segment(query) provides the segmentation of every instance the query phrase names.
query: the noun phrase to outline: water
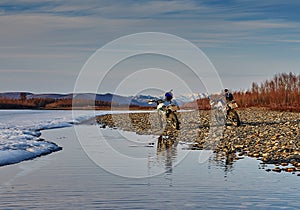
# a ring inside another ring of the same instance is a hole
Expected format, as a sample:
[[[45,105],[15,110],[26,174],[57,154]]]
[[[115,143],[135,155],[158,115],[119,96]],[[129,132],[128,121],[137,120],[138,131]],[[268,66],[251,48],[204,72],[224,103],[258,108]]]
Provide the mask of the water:
[[[0,166],[11,164],[38,157],[38,156],[45,155],[60,150],[60,146],[48,141],[40,141],[41,130],[68,127],[95,116],[95,114],[118,113],[118,111],[85,111],[77,110],[73,116],[71,111],[55,110],[0,110]]]
[[[211,156],[203,163],[199,163],[199,156],[204,157],[209,153],[201,151],[190,151],[182,150],[183,145],[179,145],[171,152],[159,152],[156,147],[147,147],[148,142],[155,142],[155,136],[137,136],[131,133],[125,133],[112,129],[100,130],[102,137],[98,142],[107,141],[112,147],[128,156],[132,156],[143,160],[146,165],[145,167],[127,168],[126,163],[117,164],[107,156],[100,156],[108,159],[105,164],[114,163],[114,167],[120,169],[113,171],[105,165],[100,167],[86,154],[82,148],[75,130],[81,129],[81,134],[86,134],[85,142],[93,143],[97,134],[91,132],[93,126],[79,125],[59,129],[42,131],[42,137],[63,147],[63,150],[52,154],[16,164],[0,167],[0,208],[26,209],[30,208],[47,209],[86,209],[90,208],[109,209],[197,209],[201,208],[226,209],[240,208],[265,209],[298,209],[300,205],[299,196],[300,178],[294,174],[266,172],[257,160],[248,158],[237,161],[228,166]],[[146,167],[149,176],[144,178],[136,178],[122,177],[124,171],[132,171],[124,175],[143,172]],[[152,177],[153,173],[159,172],[159,167],[163,173]],[[91,145],[96,149],[98,145]],[[138,144],[139,139],[142,143]]]
[[[45,141],[40,141],[41,130],[57,128],[68,127],[91,116],[92,112],[81,111],[78,115],[76,119],[72,119],[72,112],[68,111],[59,111],[23,110],[0,110],[0,166],[11,164],[38,157],[38,156],[45,155],[60,150],[60,147],[51,142]]]

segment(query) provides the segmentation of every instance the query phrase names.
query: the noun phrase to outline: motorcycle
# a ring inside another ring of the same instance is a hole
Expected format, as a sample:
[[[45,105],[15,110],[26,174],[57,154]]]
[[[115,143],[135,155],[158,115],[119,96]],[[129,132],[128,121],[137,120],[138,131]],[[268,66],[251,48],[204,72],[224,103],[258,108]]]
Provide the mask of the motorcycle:
[[[219,125],[231,124],[237,127],[241,125],[240,117],[235,109],[238,108],[238,104],[233,100],[227,102],[222,98],[218,98],[214,99],[211,99],[210,101],[213,113],[215,119]]]
[[[160,99],[156,100],[154,99],[152,99],[148,101],[149,104],[156,103],[157,107],[159,123],[160,123],[160,127],[163,128],[165,123],[170,126],[177,130],[179,130],[179,125],[180,123],[177,116],[176,111],[178,110],[178,106],[174,104],[170,101],[165,101]]]

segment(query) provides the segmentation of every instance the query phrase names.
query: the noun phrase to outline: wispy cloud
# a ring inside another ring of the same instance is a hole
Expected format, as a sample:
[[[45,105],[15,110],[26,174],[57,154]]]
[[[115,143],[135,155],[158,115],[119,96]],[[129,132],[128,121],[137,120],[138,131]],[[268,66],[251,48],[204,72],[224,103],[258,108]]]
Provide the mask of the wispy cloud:
[[[35,69],[0,69],[0,72],[3,73],[22,73],[26,74],[31,73],[37,73],[42,74],[47,73],[51,74],[56,73],[61,73],[61,71],[56,71],[44,69],[37,69],[39,70]]]
[[[59,0],[1,0],[0,5],[0,58],[1,68],[0,72],[8,74],[15,71],[15,75],[31,70],[22,71],[25,65],[35,73],[36,69],[43,69],[36,72],[45,72],[49,77],[50,73],[43,66],[49,66],[54,69],[62,68],[61,73],[72,71],[75,67],[80,68],[86,58],[91,55],[93,51],[107,43],[121,36],[139,32],[152,31],[175,34],[191,41],[198,46],[207,50],[214,56],[225,62],[218,64],[221,68],[233,58],[244,58],[236,68],[243,69],[250,69],[252,63],[258,63],[255,67],[261,71],[258,67],[271,68],[269,64],[263,64],[261,56],[267,55],[270,59],[292,59],[287,53],[300,43],[300,18],[299,13],[300,1],[288,0],[232,0],[228,1],[210,0],[188,0],[184,1],[176,0],[172,1],[158,0],[121,0],[67,0],[63,1]],[[223,70],[233,71],[234,65]],[[286,54],[279,54],[285,49]],[[260,59],[259,63],[254,59]],[[249,66],[243,68],[243,64]]]
[[[51,59],[62,59],[69,58],[72,56],[68,54],[60,55],[62,54],[56,54],[42,53],[44,54],[38,53],[14,53],[0,52],[0,59],[21,59],[40,59],[44,58]]]
[[[294,43],[300,43],[300,39],[298,40],[276,40],[280,42]]]
[[[19,34],[19,30],[23,27],[22,36],[27,34],[42,37],[45,33],[50,37],[55,36],[60,38],[69,34],[73,37],[83,38],[88,37],[87,34],[96,33],[102,33],[102,36],[111,37],[110,33],[121,34],[125,34],[143,31],[158,31],[182,35],[190,39],[205,39],[205,33],[216,34],[225,34],[231,31],[232,37],[223,36],[215,37],[210,37],[210,41],[216,40],[214,44],[223,43],[227,40],[228,43],[237,42],[237,37],[249,38],[250,41],[256,36],[272,34],[271,30],[290,29],[300,28],[298,22],[288,21],[286,17],[270,16],[270,13],[264,14],[272,4],[265,0],[263,0],[254,4],[249,1],[241,1],[237,0],[224,3],[218,1],[217,4],[212,1],[195,1],[191,0],[187,1],[135,1],[131,0],[117,1],[101,0],[103,1],[87,0],[83,3],[81,0],[63,1],[56,0],[52,1],[25,0],[9,1],[5,0],[0,3],[2,10],[2,16],[0,22],[8,23],[7,30],[0,32],[0,34],[8,38],[7,34],[13,35],[10,39]],[[274,5],[283,4],[279,1],[274,1]]]

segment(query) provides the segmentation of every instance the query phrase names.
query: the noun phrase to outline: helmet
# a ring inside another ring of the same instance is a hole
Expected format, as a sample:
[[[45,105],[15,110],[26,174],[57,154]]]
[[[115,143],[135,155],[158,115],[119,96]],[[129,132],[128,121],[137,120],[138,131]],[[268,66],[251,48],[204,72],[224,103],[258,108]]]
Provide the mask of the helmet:
[[[165,92],[165,98],[167,101],[171,101],[173,97],[173,94],[171,92],[167,92],[166,94]]]

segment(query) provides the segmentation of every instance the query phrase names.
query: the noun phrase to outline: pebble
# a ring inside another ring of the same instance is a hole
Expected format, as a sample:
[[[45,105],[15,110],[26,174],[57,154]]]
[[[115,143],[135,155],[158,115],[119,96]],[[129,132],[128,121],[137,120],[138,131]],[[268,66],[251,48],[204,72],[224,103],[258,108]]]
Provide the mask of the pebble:
[[[281,172],[279,165],[284,166],[293,165],[295,170],[300,167],[300,113],[290,112],[285,112],[269,111],[265,109],[251,108],[246,109],[238,109],[237,111],[243,124],[239,127],[229,126],[224,126],[216,125],[211,119],[210,111],[203,110],[187,112],[181,112],[177,113],[180,123],[180,131],[175,130],[168,126],[163,129],[160,128],[156,112],[146,113],[133,113],[98,116],[96,119],[102,128],[108,127],[121,129],[127,131],[132,131],[144,135],[158,135],[167,136],[174,142],[186,142],[197,143],[192,146],[193,149],[212,149],[215,153],[226,154],[231,154],[235,153],[239,156],[245,156],[254,157],[267,164],[275,164],[273,171]],[[286,171],[293,171],[289,167]]]

